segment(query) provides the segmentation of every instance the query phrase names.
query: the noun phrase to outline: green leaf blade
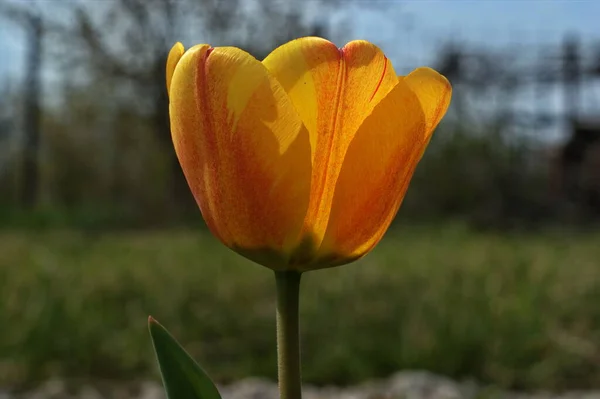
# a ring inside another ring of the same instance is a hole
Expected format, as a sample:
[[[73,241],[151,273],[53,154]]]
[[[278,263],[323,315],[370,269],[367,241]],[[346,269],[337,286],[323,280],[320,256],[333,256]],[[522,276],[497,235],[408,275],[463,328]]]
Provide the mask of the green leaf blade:
[[[166,393],[168,399],[222,399],[216,387],[212,381],[204,371],[191,357],[169,332],[153,318],[149,317],[148,323],[150,333]]]

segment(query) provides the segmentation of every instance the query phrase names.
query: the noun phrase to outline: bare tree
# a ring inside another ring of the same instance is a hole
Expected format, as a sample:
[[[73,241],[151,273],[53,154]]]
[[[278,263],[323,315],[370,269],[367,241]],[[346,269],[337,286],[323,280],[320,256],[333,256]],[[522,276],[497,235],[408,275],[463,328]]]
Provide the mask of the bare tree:
[[[33,10],[26,12],[11,6],[7,3],[0,3],[0,15],[21,25],[27,31],[27,57],[25,78],[23,111],[24,115],[23,122],[23,141],[22,166],[20,180],[19,200],[21,205],[27,208],[32,208],[37,204],[39,189],[39,158],[40,148],[41,82],[43,43],[44,28],[42,19],[38,13]]]

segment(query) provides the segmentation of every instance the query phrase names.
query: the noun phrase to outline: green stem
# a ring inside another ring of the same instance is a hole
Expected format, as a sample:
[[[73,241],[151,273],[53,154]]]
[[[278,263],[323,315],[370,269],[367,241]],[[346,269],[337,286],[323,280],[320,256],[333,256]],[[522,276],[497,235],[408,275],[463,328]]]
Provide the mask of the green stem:
[[[299,332],[299,290],[301,273],[293,271],[284,271],[280,272],[275,272],[277,291],[277,335],[278,369],[280,399],[301,399],[301,378]]]

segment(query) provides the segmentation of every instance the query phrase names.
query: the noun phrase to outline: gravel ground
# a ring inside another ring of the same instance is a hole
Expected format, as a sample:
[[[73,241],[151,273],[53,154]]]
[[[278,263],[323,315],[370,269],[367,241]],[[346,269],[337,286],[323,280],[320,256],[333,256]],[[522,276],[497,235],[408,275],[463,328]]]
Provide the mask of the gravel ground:
[[[472,399],[487,398],[510,399],[600,399],[600,391],[570,392],[558,394],[547,393],[525,394],[510,392],[493,391],[479,387],[474,383],[460,383],[427,372],[407,371],[398,373],[387,379],[344,388],[332,387],[318,387],[304,386],[303,399]],[[84,386],[77,388],[71,387],[61,381],[51,379],[34,390],[19,393],[0,390],[0,399],[165,399],[160,383],[150,381],[128,386],[118,386],[107,384],[103,386]],[[277,386],[273,382],[261,379],[249,378],[227,386],[219,387],[223,399],[278,399]]]

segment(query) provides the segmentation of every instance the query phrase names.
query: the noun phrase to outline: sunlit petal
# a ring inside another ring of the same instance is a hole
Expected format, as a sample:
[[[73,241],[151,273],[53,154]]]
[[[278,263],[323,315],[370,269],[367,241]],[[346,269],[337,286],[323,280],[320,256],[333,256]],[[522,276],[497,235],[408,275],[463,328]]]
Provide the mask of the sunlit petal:
[[[391,64],[379,48],[365,41],[354,41],[339,49],[332,43],[324,39],[310,37],[292,41],[274,50],[263,62],[272,75],[279,81],[289,96],[304,124],[309,129],[313,164],[311,198],[303,229],[304,235],[312,237],[317,247],[323,238],[328,223],[335,185],[347,150],[359,127],[377,104],[398,84],[398,79]]]
[[[214,48],[204,45],[189,50],[183,55],[174,72],[171,87],[171,119],[174,145],[185,175],[210,229],[227,245],[250,257],[263,250],[291,251],[296,244],[308,205],[311,170],[311,150],[308,133],[284,90],[260,62],[247,53],[237,48]]]
[[[403,79],[417,96],[421,104],[427,124],[429,138],[445,114],[449,106],[452,93],[452,87],[446,78],[431,68],[422,67],[415,70],[405,77]]]
[[[417,163],[426,145],[427,125],[419,100],[406,83],[400,82],[378,105],[370,116],[362,123],[347,152],[340,175],[335,188],[335,193],[327,232],[318,256],[339,264],[357,259],[372,249],[380,240],[398,211]]]
[[[168,94],[169,92],[172,79],[175,68],[177,64],[183,55],[185,51],[184,47],[181,42],[177,42],[171,49],[168,56],[166,67],[166,84]]]

